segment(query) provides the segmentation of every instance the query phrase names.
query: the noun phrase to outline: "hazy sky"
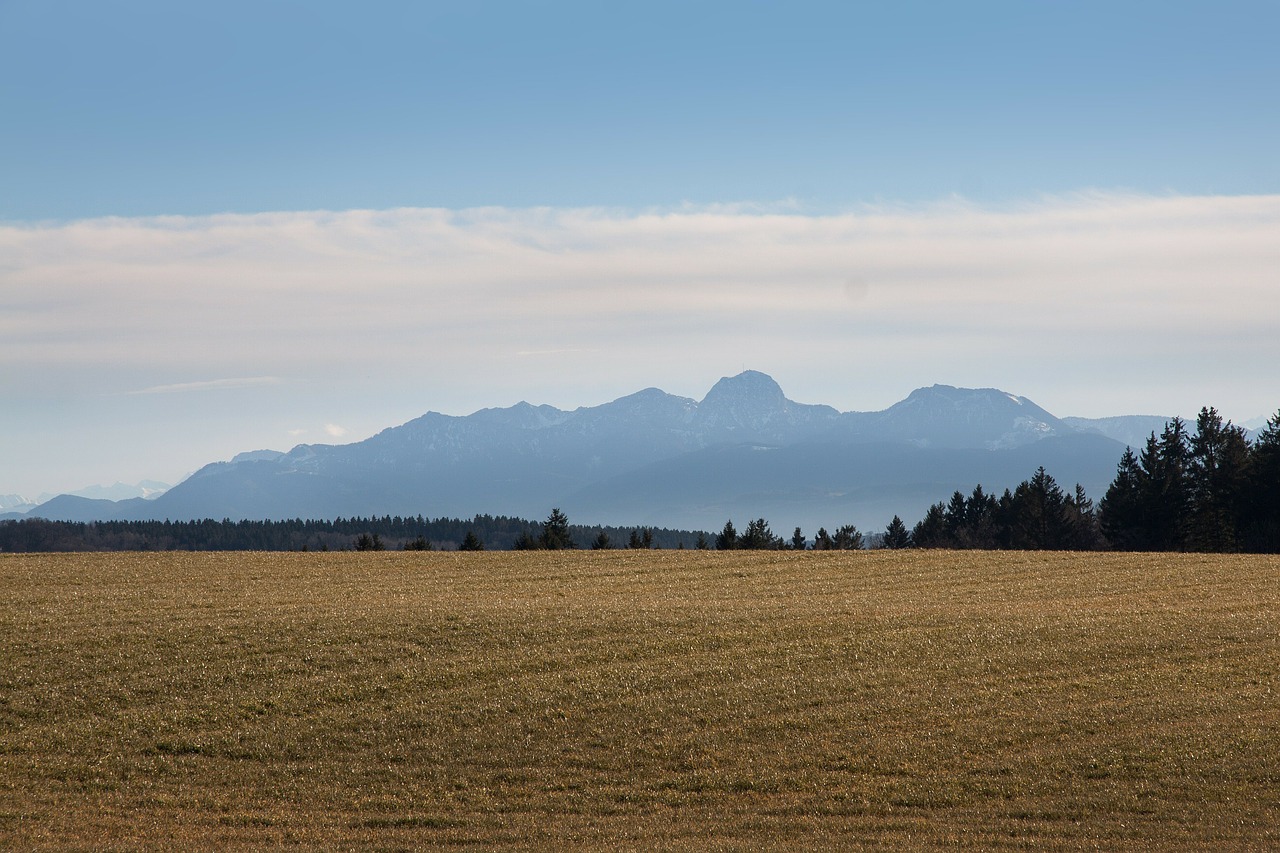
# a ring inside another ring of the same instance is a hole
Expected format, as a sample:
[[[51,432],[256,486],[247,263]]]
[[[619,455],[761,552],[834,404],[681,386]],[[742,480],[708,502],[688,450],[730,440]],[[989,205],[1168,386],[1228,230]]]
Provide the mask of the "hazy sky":
[[[254,448],[355,440],[433,409],[455,414],[527,400],[567,407],[597,404],[651,385],[699,399],[719,377],[751,367],[774,375],[793,399],[864,410],[885,408],[922,384],[992,386],[1028,396],[1057,415],[1190,414],[1208,403],[1239,422],[1280,409],[1280,3],[761,3],[169,3],[0,0],[0,493],[35,493],[146,478],[174,481],[201,464]]]

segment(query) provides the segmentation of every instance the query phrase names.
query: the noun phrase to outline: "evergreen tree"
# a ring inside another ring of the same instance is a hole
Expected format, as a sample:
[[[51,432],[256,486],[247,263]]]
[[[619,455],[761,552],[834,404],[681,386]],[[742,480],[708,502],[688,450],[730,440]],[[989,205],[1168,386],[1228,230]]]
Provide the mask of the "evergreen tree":
[[[824,527],[820,527],[815,537],[813,545],[813,550],[818,551],[830,550],[834,548],[834,541]]]
[[[968,527],[968,505],[964,495],[957,489],[953,494],[944,511],[944,527],[947,540],[947,547],[957,547],[966,534]]]
[[[995,548],[998,544],[997,503],[994,496],[986,495],[980,484],[976,485],[965,505],[965,527],[958,535],[954,547],[985,549]]]
[[[798,525],[794,531],[791,540],[791,550],[806,550],[807,546],[807,541],[801,529]]]
[[[420,535],[413,540],[404,542],[403,550],[410,551],[428,551],[432,550],[431,544],[424,536]]]
[[[484,544],[476,535],[472,530],[467,530],[462,542],[458,547],[458,551],[481,551],[485,550]]]
[[[752,550],[763,550],[777,548],[780,544],[780,540],[772,532],[767,522],[763,517],[749,522],[747,529],[738,541],[738,548]]]
[[[1164,551],[1181,550],[1184,546],[1185,535],[1190,507],[1190,494],[1187,471],[1191,459],[1185,423],[1178,417],[1168,423],[1158,439],[1152,434],[1139,459],[1144,474],[1142,481],[1145,488],[1142,494],[1142,529],[1149,550]]]
[[[925,515],[914,527],[911,534],[911,541],[914,547],[930,549],[951,547],[951,540],[947,530],[946,511],[945,505],[939,502],[928,509]]]
[[[863,546],[863,537],[861,533],[855,525],[849,524],[839,528],[833,538],[833,544],[837,550],[860,550]]]
[[[1071,550],[1085,551],[1100,550],[1104,544],[1099,521],[1093,502],[1087,495],[1081,484],[1076,484],[1074,493],[1066,495],[1064,510],[1066,526],[1064,531],[1065,537],[1060,547]]]
[[[1111,548],[1124,551],[1140,551],[1147,547],[1147,529],[1144,517],[1145,508],[1144,495],[1149,491],[1144,481],[1146,474],[1132,448],[1127,446],[1117,467],[1117,474],[1099,505],[1101,530]]]
[[[1043,467],[1039,467],[1031,479],[1020,484],[1013,493],[1011,521],[1013,548],[1029,550],[1054,550],[1066,547],[1068,536],[1067,517],[1065,511],[1066,499],[1061,489]]]
[[[738,536],[731,520],[728,520],[721,532],[716,536],[716,550],[735,550],[738,546]]]
[[[887,526],[882,542],[882,547],[886,549],[903,549],[911,547],[911,538],[904,524],[899,516],[895,515]]]
[[[1184,539],[1186,546],[1195,550],[1219,552],[1238,550],[1245,507],[1243,502],[1249,477],[1250,448],[1243,429],[1224,422],[1215,409],[1206,407],[1198,415],[1196,432],[1190,439],[1190,457],[1188,469],[1188,486],[1190,503],[1189,522]]]
[[[592,543],[590,548],[593,550],[605,550],[612,549],[612,545],[610,538],[606,532],[601,531]]]
[[[642,549],[645,547],[638,529],[632,529],[630,533],[628,544],[628,549]]]
[[[707,539],[705,533],[699,531],[695,546],[697,550],[707,550],[710,548],[710,544]]]
[[[1266,553],[1280,553],[1280,410],[1268,420],[1266,426],[1258,436],[1252,449],[1249,479],[1246,488],[1244,523],[1244,544],[1251,551]]]
[[[539,550],[544,547],[540,537],[536,537],[526,530],[521,532],[512,545],[512,549],[517,551],[534,550]]]
[[[539,539],[540,546],[549,550],[573,549],[577,547],[570,535],[568,517],[558,508],[554,508],[544,523]]]

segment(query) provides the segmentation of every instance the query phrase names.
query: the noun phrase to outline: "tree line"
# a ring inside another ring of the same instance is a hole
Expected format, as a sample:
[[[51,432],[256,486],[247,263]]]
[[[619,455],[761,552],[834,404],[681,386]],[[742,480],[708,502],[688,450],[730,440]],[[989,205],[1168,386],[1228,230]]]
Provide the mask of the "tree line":
[[[477,515],[471,519],[388,516],[339,518],[332,520],[267,520],[115,521],[71,522],[31,518],[0,521],[0,552],[197,550],[206,551],[259,550],[267,551],[410,550],[507,550],[542,533],[538,522],[507,516]],[[646,547],[679,548],[706,534],[665,528],[643,528]],[[620,542],[637,533],[633,528],[571,524],[567,529],[569,540],[589,542],[602,536]]]

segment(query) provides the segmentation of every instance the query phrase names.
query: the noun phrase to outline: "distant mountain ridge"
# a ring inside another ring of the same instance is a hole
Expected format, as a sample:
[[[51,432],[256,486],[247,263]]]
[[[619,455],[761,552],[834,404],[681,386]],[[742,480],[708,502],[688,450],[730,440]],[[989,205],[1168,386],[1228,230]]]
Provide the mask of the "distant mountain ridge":
[[[872,529],[896,513],[907,519],[957,488],[967,491],[980,482],[990,491],[1017,484],[1042,463],[1065,485],[1081,482],[1097,499],[1113,474],[1124,444],[1055,416],[1028,399],[995,389],[965,389],[942,385],[914,390],[907,398],[880,412],[841,412],[829,406],[796,403],[765,373],[749,371],[719,380],[700,402],[651,387],[604,404],[567,411],[526,402],[455,417],[432,412],[349,445],[299,445],[287,452],[259,450],[206,466],[159,497],[115,502],[60,496],[30,514],[61,519],[327,518],[385,514],[463,517],[487,513],[539,518],[558,505],[580,523],[720,526],[726,518],[768,517],[778,526],[856,523]]]

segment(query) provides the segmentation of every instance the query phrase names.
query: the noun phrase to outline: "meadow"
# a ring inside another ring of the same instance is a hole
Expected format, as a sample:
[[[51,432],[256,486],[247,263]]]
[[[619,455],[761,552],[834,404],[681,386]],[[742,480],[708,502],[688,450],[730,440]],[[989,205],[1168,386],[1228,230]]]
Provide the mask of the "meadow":
[[[919,551],[843,552],[614,551],[498,553],[158,553],[0,555],[0,847],[7,849],[267,848],[360,849],[484,848],[725,849],[1276,849],[1280,838],[1280,557]]]

